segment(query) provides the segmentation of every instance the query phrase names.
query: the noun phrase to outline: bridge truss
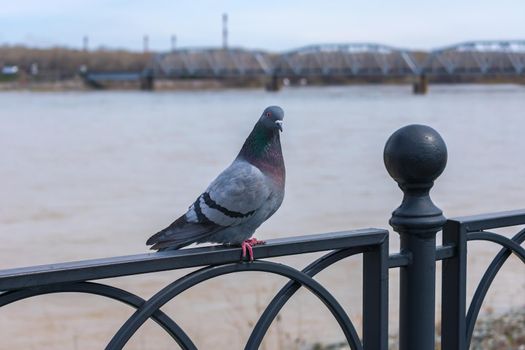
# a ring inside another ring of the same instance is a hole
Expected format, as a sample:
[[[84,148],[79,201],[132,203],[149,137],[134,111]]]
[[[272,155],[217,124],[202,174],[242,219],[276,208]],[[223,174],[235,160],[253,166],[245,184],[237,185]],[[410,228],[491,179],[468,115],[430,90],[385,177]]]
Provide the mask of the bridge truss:
[[[309,46],[278,54],[274,54],[259,50],[250,50],[238,48],[223,49],[217,48],[188,48],[157,55],[153,60],[152,65],[155,77],[178,78],[229,78],[256,77],[261,78],[270,76],[295,78],[312,77],[406,77],[424,74],[431,76],[488,76],[492,75],[521,76],[525,75],[525,41],[479,41],[462,43],[426,52],[419,52],[371,43],[327,44]]]
[[[479,41],[467,42],[432,51],[427,59],[421,68],[424,73],[442,75],[456,75],[460,74],[473,75],[521,75],[525,73],[525,40],[517,41]]]

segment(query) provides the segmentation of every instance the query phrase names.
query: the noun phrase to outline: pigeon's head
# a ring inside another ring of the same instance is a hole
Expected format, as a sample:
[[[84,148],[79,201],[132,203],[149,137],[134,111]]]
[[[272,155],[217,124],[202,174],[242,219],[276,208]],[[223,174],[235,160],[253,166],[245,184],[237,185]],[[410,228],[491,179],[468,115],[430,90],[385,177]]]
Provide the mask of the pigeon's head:
[[[263,112],[259,122],[267,128],[271,130],[277,130],[283,131],[282,126],[284,115],[283,109],[278,106],[271,106],[266,108]]]

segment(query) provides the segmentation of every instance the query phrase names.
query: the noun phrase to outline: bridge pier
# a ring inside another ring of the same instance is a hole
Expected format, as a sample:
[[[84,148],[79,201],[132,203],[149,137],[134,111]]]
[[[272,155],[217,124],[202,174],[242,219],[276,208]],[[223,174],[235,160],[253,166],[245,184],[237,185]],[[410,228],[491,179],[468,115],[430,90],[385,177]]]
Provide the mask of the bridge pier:
[[[425,74],[420,74],[416,79],[416,80],[413,84],[413,93],[415,94],[419,94],[423,95],[427,93],[428,91],[428,79]]]
[[[140,89],[143,90],[153,90],[154,88],[154,76],[153,71],[148,69],[143,74],[140,81]]]
[[[266,91],[273,91],[271,92],[279,91],[281,87],[281,81],[277,75],[276,74],[272,74],[272,75],[267,82],[265,88],[266,86]]]

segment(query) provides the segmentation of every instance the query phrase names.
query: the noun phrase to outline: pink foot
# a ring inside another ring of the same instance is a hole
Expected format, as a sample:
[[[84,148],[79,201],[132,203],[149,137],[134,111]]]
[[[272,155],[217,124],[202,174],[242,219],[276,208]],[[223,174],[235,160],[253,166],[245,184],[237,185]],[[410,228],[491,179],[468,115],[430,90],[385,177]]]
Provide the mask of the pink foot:
[[[254,260],[252,247],[257,245],[261,245],[266,243],[266,242],[262,240],[257,240],[256,238],[253,238],[246,240],[241,244],[242,250],[242,258],[246,258],[247,252],[249,256],[249,261],[253,261]]]

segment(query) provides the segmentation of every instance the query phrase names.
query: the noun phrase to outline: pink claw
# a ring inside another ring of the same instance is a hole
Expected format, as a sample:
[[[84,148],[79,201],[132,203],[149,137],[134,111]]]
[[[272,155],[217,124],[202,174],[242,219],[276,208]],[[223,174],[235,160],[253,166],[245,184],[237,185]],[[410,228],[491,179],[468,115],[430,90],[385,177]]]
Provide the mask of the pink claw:
[[[254,260],[253,253],[253,249],[252,247],[256,245],[261,245],[266,243],[266,242],[262,240],[258,240],[255,238],[245,240],[241,245],[242,249],[242,257],[246,259],[247,252],[249,256],[249,261],[253,261]]]

